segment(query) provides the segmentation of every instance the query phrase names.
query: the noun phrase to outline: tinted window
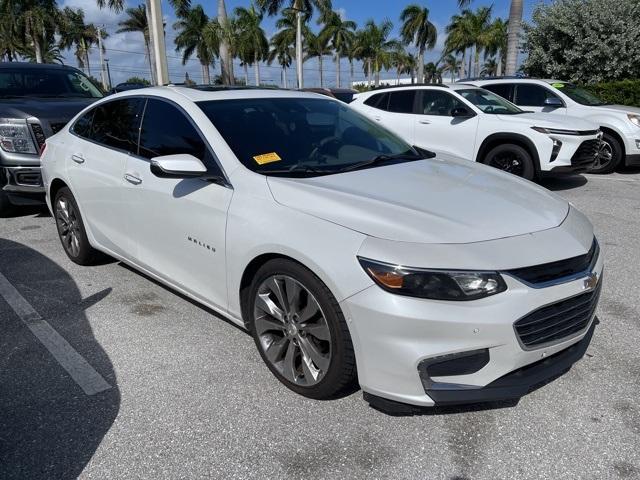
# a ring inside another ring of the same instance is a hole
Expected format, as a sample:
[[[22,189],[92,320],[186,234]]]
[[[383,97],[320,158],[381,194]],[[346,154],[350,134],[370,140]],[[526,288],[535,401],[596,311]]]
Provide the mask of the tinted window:
[[[501,84],[497,84],[485,85],[481,87],[486,89],[512,102],[513,94],[513,84],[499,83]]]
[[[545,88],[537,85],[529,84],[518,84],[516,87],[516,99],[515,104],[523,106],[543,107],[544,103],[547,98],[557,98],[555,95]]]
[[[4,68],[0,71],[0,98],[23,97],[76,97],[99,98],[103,96],[99,89],[80,71],[61,69],[35,68],[18,68],[14,69]]]
[[[463,103],[448,93],[437,90],[422,90],[422,113],[426,115],[447,116],[452,116],[451,113],[454,108],[467,108]]]
[[[94,114],[90,137],[94,141],[108,147],[115,148],[132,153],[136,153],[139,127],[140,108],[142,100],[133,98],[129,99],[117,100],[105,103],[97,107]]]
[[[388,107],[388,112],[403,113],[414,113],[414,108],[415,90],[403,90],[390,93],[390,97]]]
[[[86,138],[90,138],[93,117],[96,109],[92,109],[79,118],[73,126],[72,131],[76,134],[82,137]]]
[[[471,88],[463,90],[458,90],[457,93],[474,105],[487,114],[517,114],[524,113],[522,110],[502,97],[495,94],[487,90],[478,88]]]
[[[408,161],[416,157],[410,146],[402,140],[346,105],[332,100],[304,98],[253,98],[199,102],[198,105],[212,122],[236,156],[248,169],[270,175],[297,176],[311,176],[334,173],[380,156],[406,155],[393,161]]]
[[[382,93],[371,96],[363,104],[386,111],[389,97],[389,93]]]
[[[153,99],[149,99],[145,110],[140,137],[140,146],[139,155],[148,158],[176,154],[190,154],[205,162],[207,147],[195,128],[181,111],[170,103]]]

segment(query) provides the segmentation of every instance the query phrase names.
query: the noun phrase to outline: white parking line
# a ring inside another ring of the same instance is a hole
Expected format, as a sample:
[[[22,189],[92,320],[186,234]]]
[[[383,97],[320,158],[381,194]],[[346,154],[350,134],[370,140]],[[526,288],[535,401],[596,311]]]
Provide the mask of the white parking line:
[[[87,395],[93,395],[111,388],[104,378],[46,321],[35,310],[28,302],[15,288],[0,271],[0,294],[35,336]]]

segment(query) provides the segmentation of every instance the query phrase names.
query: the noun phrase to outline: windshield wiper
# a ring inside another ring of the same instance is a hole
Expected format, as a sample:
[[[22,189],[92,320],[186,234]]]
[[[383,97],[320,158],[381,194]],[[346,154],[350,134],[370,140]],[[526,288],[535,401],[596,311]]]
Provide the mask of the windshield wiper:
[[[324,175],[329,174],[334,172],[328,170],[320,169],[311,166],[300,164],[295,164],[288,168],[281,169],[263,170],[257,170],[256,173],[277,175],[282,174],[320,174]]]
[[[333,170],[333,173],[345,172],[352,171],[387,162],[395,160],[406,160],[415,161],[433,157],[429,151],[428,154],[406,153],[392,155],[382,154],[367,160]]]

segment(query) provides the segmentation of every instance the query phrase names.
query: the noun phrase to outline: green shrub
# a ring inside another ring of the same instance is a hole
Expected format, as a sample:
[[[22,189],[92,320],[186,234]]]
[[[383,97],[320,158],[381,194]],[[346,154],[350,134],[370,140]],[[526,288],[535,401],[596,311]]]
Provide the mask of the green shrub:
[[[640,78],[633,80],[626,80],[611,82],[606,82],[589,85],[585,85],[585,88],[607,103],[640,107]]]

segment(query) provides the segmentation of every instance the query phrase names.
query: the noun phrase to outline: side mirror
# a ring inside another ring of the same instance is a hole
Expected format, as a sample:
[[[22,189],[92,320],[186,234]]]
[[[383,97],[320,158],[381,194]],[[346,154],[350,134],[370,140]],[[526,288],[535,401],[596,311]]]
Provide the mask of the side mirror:
[[[451,116],[454,117],[471,117],[475,116],[475,113],[471,111],[464,107],[456,107],[458,108],[454,108],[451,112]]]
[[[202,177],[207,173],[207,169],[202,162],[191,154],[175,154],[156,157],[151,159],[150,171],[159,178],[189,178]]]
[[[564,105],[562,101],[558,98],[554,96],[555,97],[549,97],[544,100],[544,106],[546,107],[550,107],[559,108],[564,107]]]

